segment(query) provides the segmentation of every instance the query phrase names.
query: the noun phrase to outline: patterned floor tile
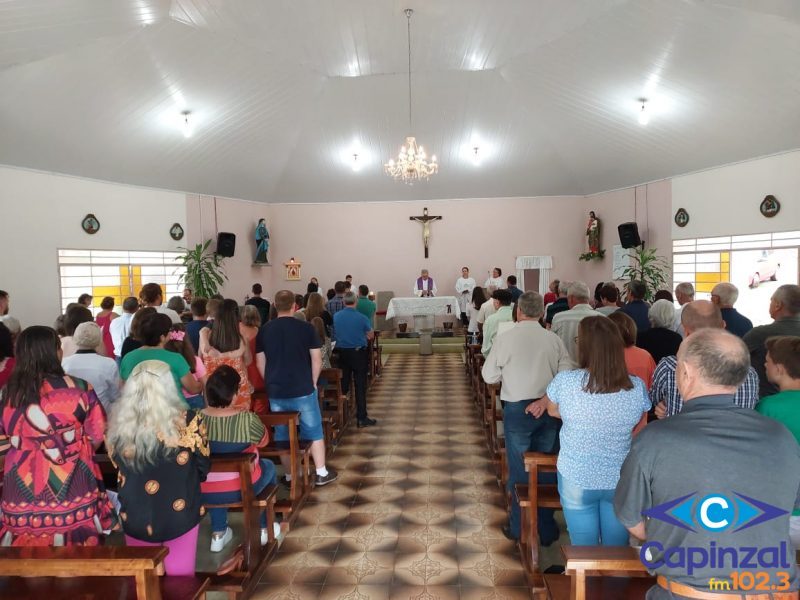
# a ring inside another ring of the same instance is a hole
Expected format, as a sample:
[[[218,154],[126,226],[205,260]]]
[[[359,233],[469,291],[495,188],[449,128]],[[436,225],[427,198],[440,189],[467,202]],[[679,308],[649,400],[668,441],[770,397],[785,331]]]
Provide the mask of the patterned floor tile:
[[[394,355],[386,361],[383,374],[369,392],[370,414],[380,422],[368,430],[349,429],[329,461],[340,473],[338,482],[314,491],[269,567],[253,598],[260,600],[395,600],[494,600],[530,598],[516,548],[499,530],[505,521],[505,507],[486,448],[486,443],[459,355]]]

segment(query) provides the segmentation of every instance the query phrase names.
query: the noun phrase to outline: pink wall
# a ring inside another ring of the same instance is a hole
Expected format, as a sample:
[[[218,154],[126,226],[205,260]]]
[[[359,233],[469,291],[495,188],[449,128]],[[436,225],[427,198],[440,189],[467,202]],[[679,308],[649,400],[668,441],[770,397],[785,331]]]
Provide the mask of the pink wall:
[[[268,294],[273,295],[271,284],[274,267],[256,267],[252,265],[255,250],[254,231],[259,218],[265,218],[270,225],[274,205],[257,202],[237,200],[192,194],[186,196],[187,210],[187,243],[192,245],[211,238],[215,248],[217,232],[230,232],[236,234],[236,251],[233,257],[225,259],[225,270],[229,278],[222,290],[223,295],[242,301],[254,282],[261,282]],[[269,232],[272,236],[272,226]]]
[[[607,252],[605,260],[585,263],[579,276],[591,287],[598,282],[611,279],[613,260],[613,246],[619,243],[617,225],[624,222],[637,222],[640,235],[645,242],[648,248],[658,248],[658,254],[664,257],[671,266],[672,255],[671,226],[671,181],[663,180],[654,183],[588,196],[583,199],[585,211],[595,210],[603,225],[602,243]]]
[[[670,252],[670,183],[666,181],[588,197],[570,196],[556,197],[389,202],[309,204],[266,204],[194,195],[187,195],[187,217],[190,244],[216,235],[219,230],[237,234],[236,256],[225,261],[229,280],[223,289],[226,296],[242,300],[254,282],[261,282],[270,296],[281,288],[303,293],[311,276],[316,276],[326,289],[350,272],[356,283],[367,283],[372,290],[392,290],[397,295],[408,295],[421,267],[429,269],[441,293],[451,293],[462,266],[467,265],[481,285],[492,267],[501,266],[504,275],[513,273],[517,255],[552,255],[554,263],[553,276],[568,280],[580,279],[591,285],[611,278],[613,245],[618,242],[616,227],[619,223],[636,219],[647,245],[658,247],[666,257]],[[603,262],[587,264],[577,260],[585,245],[584,230],[588,211],[595,210],[603,223],[603,247],[609,252]],[[270,257],[272,267],[253,267],[253,230],[259,217],[266,217],[271,236]],[[409,221],[409,216],[421,214],[425,206],[431,215],[442,215],[444,220],[433,223],[429,259],[424,259],[421,224]],[[283,264],[292,257],[302,262],[302,281],[285,282]]]
[[[581,197],[533,198],[323,204],[311,205],[273,205],[274,259],[282,264],[292,256],[303,262],[303,282],[292,283],[283,281],[283,272],[277,268],[273,271],[273,288],[284,287],[303,292],[310,276],[316,276],[326,289],[350,272],[356,283],[366,283],[374,290],[392,290],[397,295],[409,295],[421,268],[428,268],[437,283],[439,294],[452,292],[462,266],[469,266],[477,281],[482,285],[491,267],[500,266],[504,275],[513,273],[517,255],[549,254],[553,256],[555,268],[573,278],[579,274],[579,266],[574,258],[581,248]],[[424,259],[421,224],[409,220],[409,216],[422,214],[423,207],[428,207],[430,215],[442,215],[444,219],[431,225],[430,259]]]

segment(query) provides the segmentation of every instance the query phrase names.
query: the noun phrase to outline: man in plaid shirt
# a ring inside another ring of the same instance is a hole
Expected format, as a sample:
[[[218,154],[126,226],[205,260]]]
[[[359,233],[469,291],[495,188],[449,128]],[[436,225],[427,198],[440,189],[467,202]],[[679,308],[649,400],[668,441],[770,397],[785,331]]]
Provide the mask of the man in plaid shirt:
[[[658,418],[670,417],[682,411],[683,401],[677,388],[675,371],[677,363],[677,356],[667,356],[659,362],[654,373],[652,386],[650,394],[655,406],[655,413]],[[684,305],[681,315],[681,323],[687,337],[697,330],[705,328],[724,328],[725,325],[719,308],[708,300],[697,300]],[[734,400],[735,404],[744,408],[754,408],[758,401],[759,382],[757,372],[751,367],[744,382],[737,390]]]

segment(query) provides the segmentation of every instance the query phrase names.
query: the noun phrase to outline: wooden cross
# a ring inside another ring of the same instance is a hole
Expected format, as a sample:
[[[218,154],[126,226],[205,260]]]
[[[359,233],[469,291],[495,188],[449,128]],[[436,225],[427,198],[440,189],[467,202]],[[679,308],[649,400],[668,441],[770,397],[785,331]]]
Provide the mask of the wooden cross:
[[[443,216],[429,216],[427,206],[423,210],[423,215],[419,216],[413,216],[409,217],[410,220],[422,223],[423,227],[424,258],[425,256],[426,260],[429,256],[429,241],[431,236],[430,227],[430,222],[443,219]]]

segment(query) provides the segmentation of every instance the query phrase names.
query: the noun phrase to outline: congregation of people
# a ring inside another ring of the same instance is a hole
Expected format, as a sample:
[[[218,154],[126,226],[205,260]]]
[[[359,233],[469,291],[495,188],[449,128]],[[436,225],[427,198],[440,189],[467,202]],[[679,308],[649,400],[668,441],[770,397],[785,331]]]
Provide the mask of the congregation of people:
[[[171,549],[165,566],[169,574],[193,573],[199,526],[208,505],[242,499],[236,477],[209,472],[211,455],[242,451],[253,455],[252,485],[256,492],[277,481],[276,463],[258,457],[271,435],[257,415],[273,411],[299,411],[299,437],[309,442],[318,487],[336,480],[337,472],[328,465],[318,395],[321,375],[335,352],[345,395],[353,388],[358,428],[375,426],[367,405],[368,350],[377,308],[367,285],[354,288],[350,275],[323,294],[315,278],[302,296],[283,289],[269,301],[256,283],[244,305],[225,297],[194,298],[190,290],[165,302],[160,284],[144,284],[138,297],[125,298],[118,316],[111,297],[96,305],[88,293],[69,306],[52,327],[34,325],[22,329],[12,315],[10,294],[0,291],[0,451],[5,451],[0,540],[1,546],[98,544],[109,531],[122,528],[127,545],[166,545]],[[514,486],[528,482],[523,455],[531,451],[558,455],[556,474],[540,479],[557,485],[570,543],[582,546],[624,546],[639,540],[699,545],[711,542],[709,531],[680,531],[681,539],[661,521],[643,518],[643,511],[700,490],[730,490],[786,509],[788,514],[751,533],[741,532],[739,541],[800,543],[800,285],[778,285],[765,308],[773,323],[756,327],[735,308],[739,291],[730,283],[717,283],[708,300],[696,299],[693,285],[680,282],[674,290],[648,290],[641,281],[600,283],[593,294],[585,283],[553,280],[546,295],[519,289],[515,275],[504,278],[498,267],[480,287],[465,266],[455,286],[460,321],[484,358],[481,375],[486,383],[499,384],[508,473],[509,519],[502,532],[513,541],[521,537],[521,512]],[[667,579],[666,594],[683,585],[701,589],[713,570],[693,575],[664,564],[656,572]],[[212,508],[210,550],[219,553],[233,538],[225,509]],[[551,509],[539,509],[538,527],[541,546],[553,544],[562,533]],[[99,448],[106,452],[119,472],[117,493],[108,491],[93,456]],[[422,272],[414,290],[433,296],[438,288],[426,270]],[[298,476],[281,456],[284,482]],[[287,441],[287,427],[275,428],[275,441]],[[262,517],[261,543],[268,543],[267,521]]]
[[[498,384],[507,469],[508,522],[502,533],[516,541],[522,536],[517,485],[529,483],[523,455],[528,451],[557,455],[556,474],[539,473],[539,484],[556,483],[571,546],[625,546],[657,541],[661,546],[701,547],[728,542],[759,547],[766,545],[800,547],[800,285],[777,286],[764,310],[773,322],[754,328],[751,319],[735,310],[739,290],[731,283],[718,283],[711,291],[709,300],[696,299],[693,285],[681,282],[676,288],[677,309],[670,290],[653,290],[652,298],[642,281],[629,281],[621,292],[613,282],[598,284],[593,295],[585,283],[554,280],[545,296],[529,290],[512,299],[508,289],[485,290],[477,286],[465,291],[467,329],[480,339],[481,374],[486,384]],[[704,529],[682,529],[642,515],[655,506],[711,492],[743,495],[784,509],[784,515],[755,530],[739,531],[736,537]],[[707,590],[710,577],[725,577],[729,569],[721,564],[692,573],[664,560],[654,572],[661,578],[647,598],[685,598]],[[538,508],[538,539],[541,546],[551,546],[561,534],[552,509]],[[796,567],[786,566],[791,585],[797,585]]]
[[[266,427],[260,416],[283,411],[299,412],[298,435],[309,446],[315,487],[335,482],[339,474],[326,463],[327,451],[318,392],[327,384],[321,375],[334,355],[343,374],[341,386],[346,397],[353,382],[358,428],[376,426],[367,409],[368,346],[373,338],[374,303],[365,284],[354,294],[351,281],[336,282],[330,301],[321,294],[316,280],[312,280],[304,297],[283,289],[267,301],[261,284],[255,283],[244,305],[223,296],[194,297],[190,289],[165,301],[163,289],[158,283],[145,283],[137,297],[124,298],[118,315],[113,297],[105,297],[98,305],[89,293],[68,305],[53,327],[34,325],[22,328],[13,316],[10,293],[0,290],[0,458],[3,462],[0,546],[42,546],[99,545],[110,532],[122,530],[127,546],[167,546],[170,551],[164,562],[167,575],[194,574],[200,522],[208,511],[211,527],[210,552],[221,552],[234,537],[223,505],[242,501],[239,475],[210,472],[211,459],[218,454],[244,453],[252,455],[252,487],[255,494],[278,482],[277,463],[259,456],[259,447],[289,441],[288,426]],[[107,486],[95,456],[106,454],[118,473],[115,492]],[[281,483],[288,488],[299,474],[292,471],[290,455],[280,454]],[[271,539],[265,511],[261,512],[261,546]],[[272,536],[280,536],[282,529],[274,522]]]

